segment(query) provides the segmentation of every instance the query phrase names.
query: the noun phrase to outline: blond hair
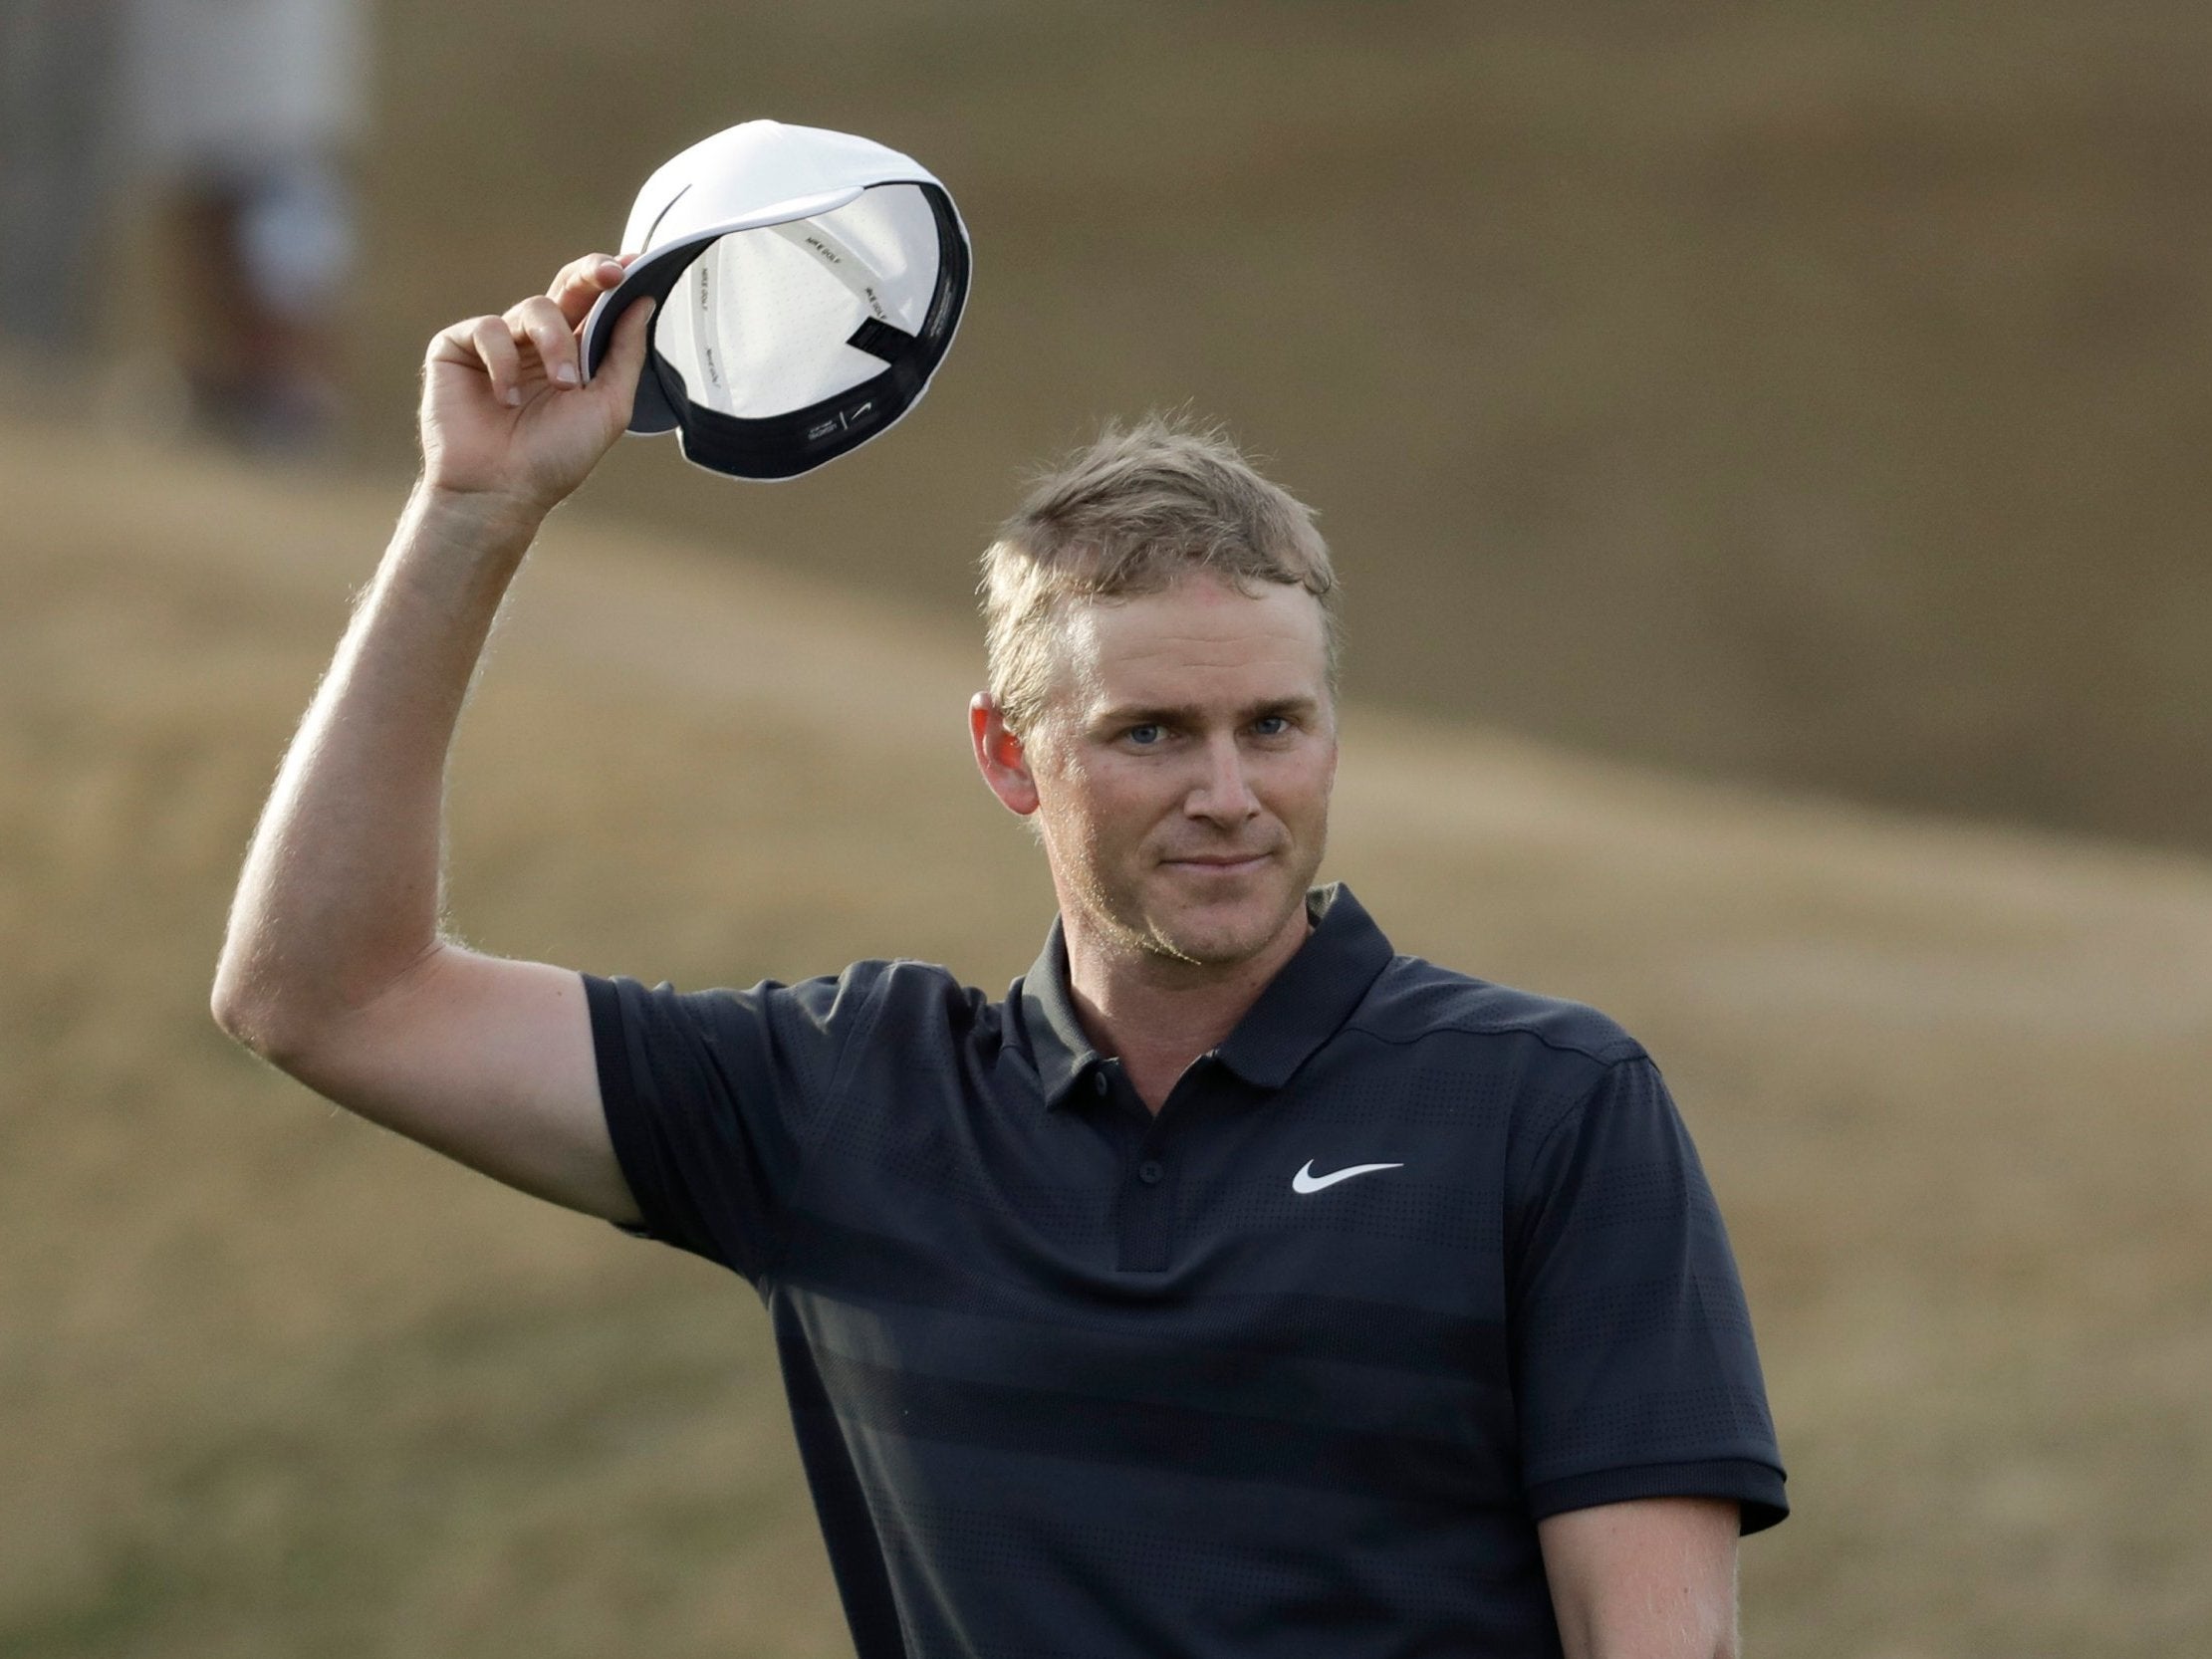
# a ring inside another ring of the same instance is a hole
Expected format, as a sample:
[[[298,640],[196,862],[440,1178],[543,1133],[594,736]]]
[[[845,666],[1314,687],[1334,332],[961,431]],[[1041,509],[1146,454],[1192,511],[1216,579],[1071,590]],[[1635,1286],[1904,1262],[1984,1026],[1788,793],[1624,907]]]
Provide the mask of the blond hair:
[[[1338,582],[1312,509],[1259,474],[1221,428],[1154,413],[1131,425],[1109,424],[1100,437],[1042,475],[981,557],[980,607],[985,621],[989,689],[1013,730],[1028,731],[1043,713],[1051,690],[1053,639],[1058,609],[1068,598],[1114,599],[1159,592],[1188,573],[1205,572],[1249,592],[1262,582],[1304,588],[1324,611],[1330,685],[1335,688],[1339,652]]]

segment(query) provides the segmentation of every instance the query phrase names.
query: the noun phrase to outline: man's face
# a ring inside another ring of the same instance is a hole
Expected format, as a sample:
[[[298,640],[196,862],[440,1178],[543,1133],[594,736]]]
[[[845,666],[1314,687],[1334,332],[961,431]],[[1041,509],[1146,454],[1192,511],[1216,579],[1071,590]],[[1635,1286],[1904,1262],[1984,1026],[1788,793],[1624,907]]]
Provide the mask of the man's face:
[[[1071,605],[1060,617],[1055,683],[1048,711],[1022,745],[1036,789],[1037,817],[1065,913],[1111,947],[1196,965],[1226,966],[1250,959],[1303,923],[1303,899],[1323,855],[1338,750],[1323,612],[1314,597],[1297,587],[1267,584],[1251,594],[1199,573],[1154,595]]]

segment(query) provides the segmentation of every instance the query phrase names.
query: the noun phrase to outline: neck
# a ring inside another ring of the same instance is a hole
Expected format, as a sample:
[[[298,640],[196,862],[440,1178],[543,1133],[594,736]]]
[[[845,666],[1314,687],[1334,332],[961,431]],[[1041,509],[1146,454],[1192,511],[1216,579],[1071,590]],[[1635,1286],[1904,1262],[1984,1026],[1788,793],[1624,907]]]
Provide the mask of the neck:
[[[1312,926],[1303,901],[1272,940],[1253,956],[1231,964],[1197,964],[1160,956],[1104,936],[1077,915],[1063,912],[1072,999],[1087,1038],[1101,1054],[1117,1057],[1124,1074],[1151,1111],[1158,1112],[1175,1082],[1195,1060],[1221,1045],[1307,938]]]

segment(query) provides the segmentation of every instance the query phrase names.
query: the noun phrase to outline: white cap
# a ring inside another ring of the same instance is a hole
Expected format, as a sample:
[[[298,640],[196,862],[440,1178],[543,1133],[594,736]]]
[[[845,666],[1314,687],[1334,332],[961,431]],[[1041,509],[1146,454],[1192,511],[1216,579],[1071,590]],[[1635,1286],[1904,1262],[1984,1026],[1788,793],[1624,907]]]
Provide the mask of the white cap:
[[[623,235],[622,252],[638,254],[618,287],[601,298],[587,322],[583,353],[588,376],[604,360],[617,317],[638,298],[660,301],[627,429],[641,434],[678,429],[686,458],[738,477],[780,480],[811,470],[885,431],[919,400],[951,342],[968,292],[970,252],[965,230],[944,186],[910,158],[859,136],[762,119],[735,125],[686,149],[654,172],[638,194]]]

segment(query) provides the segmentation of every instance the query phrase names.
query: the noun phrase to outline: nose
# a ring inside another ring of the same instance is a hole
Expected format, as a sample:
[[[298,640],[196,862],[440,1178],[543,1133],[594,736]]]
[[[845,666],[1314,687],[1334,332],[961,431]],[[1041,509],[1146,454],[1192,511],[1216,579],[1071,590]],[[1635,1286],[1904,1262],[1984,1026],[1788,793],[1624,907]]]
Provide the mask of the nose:
[[[1203,772],[1194,780],[1183,807],[1186,815],[1225,827],[1240,825],[1257,815],[1261,807],[1249,781],[1246,756],[1232,733],[1214,736],[1202,749]]]

